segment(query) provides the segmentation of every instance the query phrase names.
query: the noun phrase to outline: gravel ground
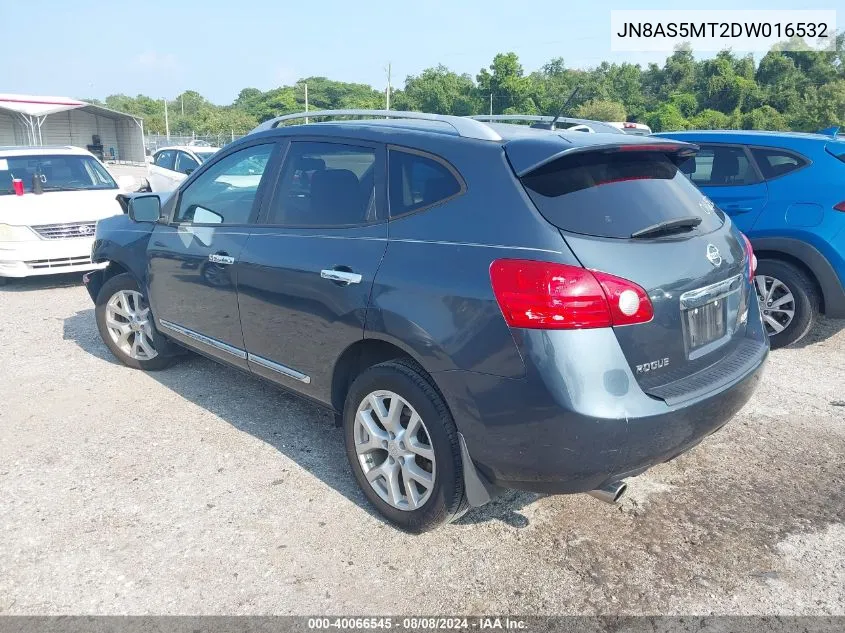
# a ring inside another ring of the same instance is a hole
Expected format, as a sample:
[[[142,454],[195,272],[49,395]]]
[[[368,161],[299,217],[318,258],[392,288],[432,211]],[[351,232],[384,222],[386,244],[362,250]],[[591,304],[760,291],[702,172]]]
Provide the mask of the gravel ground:
[[[845,504],[842,469],[845,458],[845,321],[824,321],[801,347],[773,352],[762,388],[731,424],[689,453],[630,481],[630,496],[617,508],[583,495],[548,497],[512,492],[435,533],[406,536],[378,520],[355,487],[343,453],[341,433],[327,413],[241,373],[192,355],[166,371],[147,374],[118,365],[98,338],[90,300],[75,278],[17,282],[0,289],[0,526],[0,614],[337,614],[528,613],[551,614],[845,614]]]

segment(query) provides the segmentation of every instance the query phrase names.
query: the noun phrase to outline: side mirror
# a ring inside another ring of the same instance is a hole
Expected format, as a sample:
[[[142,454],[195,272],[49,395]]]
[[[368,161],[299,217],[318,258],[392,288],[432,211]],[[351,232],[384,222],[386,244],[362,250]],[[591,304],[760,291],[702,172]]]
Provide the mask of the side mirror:
[[[159,220],[161,213],[161,199],[156,195],[143,195],[131,198],[128,203],[128,215],[134,222],[154,223]]]

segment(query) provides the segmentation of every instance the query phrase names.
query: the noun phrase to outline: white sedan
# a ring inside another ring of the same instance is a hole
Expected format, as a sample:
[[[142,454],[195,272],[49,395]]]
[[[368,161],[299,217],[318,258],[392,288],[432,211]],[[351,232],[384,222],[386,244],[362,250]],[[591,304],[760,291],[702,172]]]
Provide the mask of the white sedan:
[[[195,145],[190,146],[177,146],[162,148],[154,153],[151,161],[148,165],[148,183],[151,191],[158,192],[174,191],[181,182],[220,148]]]
[[[83,149],[72,147],[0,147],[0,286],[10,277],[15,278],[90,270],[101,266],[91,263],[91,252],[97,220],[123,212],[115,196],[122,191],[131,191],[137,188],[137,181],[130,176],[121,176],[116,180],[96,157]]]

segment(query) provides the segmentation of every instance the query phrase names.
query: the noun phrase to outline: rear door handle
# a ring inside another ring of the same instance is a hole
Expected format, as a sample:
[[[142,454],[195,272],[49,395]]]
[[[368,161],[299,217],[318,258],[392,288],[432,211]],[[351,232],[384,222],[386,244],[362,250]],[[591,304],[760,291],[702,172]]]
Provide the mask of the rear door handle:
[[[328,269],[323,269],[320,274],[323,279],[349,284],[356,284],[360,283],[362,279],[362,275],[360,274],[342,270]]]
[[[733,213],[739,214],[746,213],[753,211],[751,207],[743,207],[736,205],[727,205],[725,208],[726,212]]]
[[[224,253],[216,253],[212,254],[209,254],[208,259],[210,262],[223,265],[231,265],[235,263],[235,258],[228,255]]]

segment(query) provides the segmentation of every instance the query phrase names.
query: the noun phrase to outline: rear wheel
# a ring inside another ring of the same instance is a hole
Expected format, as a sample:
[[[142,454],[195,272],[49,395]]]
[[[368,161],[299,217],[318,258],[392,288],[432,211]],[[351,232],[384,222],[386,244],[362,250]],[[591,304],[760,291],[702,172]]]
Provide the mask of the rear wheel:
[[[380,364],[365,370],[352,384],[344,405],[344,432],[347,455],[356,480],[371,504],[387,519],[400,528],[414,532],[424,532],[459,517],[465,510],[462,463],[456,427],[446,404],[427,376],[413,363],[401,359]]]
[[[781,260],[765,259],[759,261],[755,277],[755,285],[764,325],[773,349],[783,347],[799,341],[808,333],[816,320],[819,309],[819,300],[815,285],[804,271],[792,264]]]
[[[106,281],[98,293],[95,312],[98,329],[104,342],[117,359],[127,366],[144,370],[157,370],[168,366],[172,360],[171,347],[156,329],[149,306],[144,295],[131,275],[124,273],[113,277]]]

